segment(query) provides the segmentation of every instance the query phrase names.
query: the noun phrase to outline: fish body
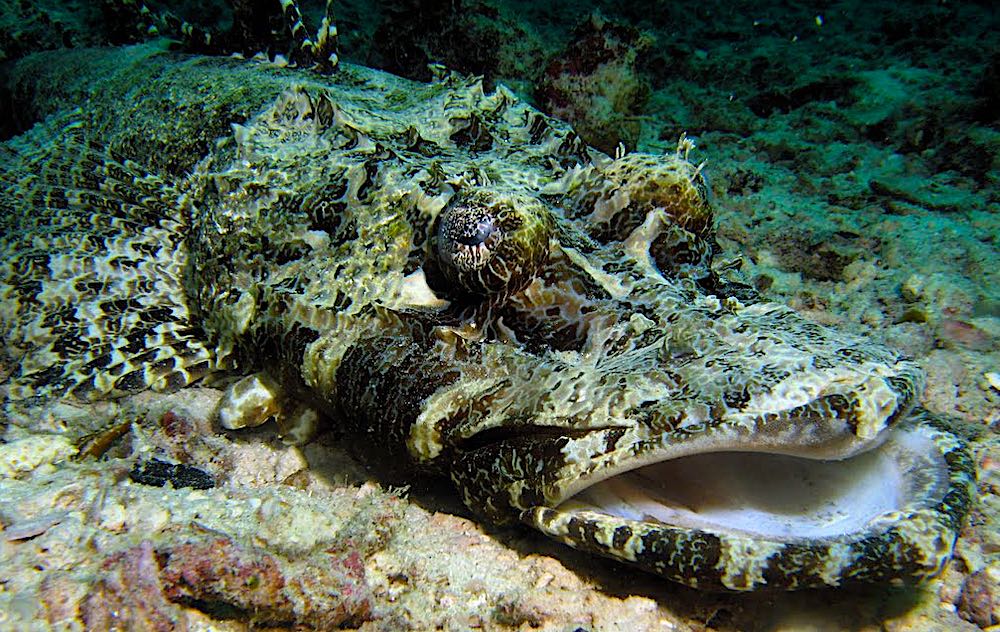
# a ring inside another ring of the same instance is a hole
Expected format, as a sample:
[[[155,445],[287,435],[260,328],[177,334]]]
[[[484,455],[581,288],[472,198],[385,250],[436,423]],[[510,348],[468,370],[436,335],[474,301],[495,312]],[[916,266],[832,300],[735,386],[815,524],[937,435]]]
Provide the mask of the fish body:
[[[940,420],[916,407],[924,380],[918,366],[891,350],[808,321],[786,307],[757,300],[749,288],[723,280],[706,183],[681,142],[676,154],[606,156],[586,146],[568,126],[535,110],[502,87],[487,94],[478,80],[448,74],[426,85],[344,63],[331,78],[251,62],[179,55],[150,47],[43,54],[23,61],[11,79],[40,122],[5,148],[0,322],[7,354],[18,366],[7,387],[10,399],[61,397],[104,400],[148,388],[169,391],[212,378],[228,386],[218,414],[224,428],[248,427],[274,417],[287,440],[305,442],[326,422],[351,431],[377,460],[451,478],[468,508],[490,523],[524,522],[551,537],[691,586],[724,590],[786,589],[867,582],[910,583],[935,575],[949,557],[971,498],[974,473],[966,446]]]

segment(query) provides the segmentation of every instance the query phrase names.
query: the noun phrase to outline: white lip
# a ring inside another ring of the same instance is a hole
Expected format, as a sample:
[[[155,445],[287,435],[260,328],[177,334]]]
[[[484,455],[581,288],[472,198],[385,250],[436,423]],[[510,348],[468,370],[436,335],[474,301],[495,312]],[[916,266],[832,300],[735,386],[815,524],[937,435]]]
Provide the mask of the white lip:
[[[840,460],[822,460],[775,454],[739,452],[712,452],[675,458],[623,472],[581,490],[556,508],[568,511],[590,510],[627,519],[718,533],[740,534],[778,542],[824,539],[868,531],[883,521],[892,521],[900,513],[929,506],[943,497],[948,483],[947,465],[937,457],[930,438],[918,428],[891,432],[884,443],[864,453]]]

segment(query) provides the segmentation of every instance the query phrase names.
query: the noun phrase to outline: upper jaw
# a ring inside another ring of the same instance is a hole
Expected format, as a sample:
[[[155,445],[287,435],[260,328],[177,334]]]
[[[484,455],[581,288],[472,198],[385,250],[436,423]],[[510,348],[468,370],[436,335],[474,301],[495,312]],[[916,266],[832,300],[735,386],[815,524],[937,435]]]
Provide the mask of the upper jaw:
[[[777,369],[756,367],[757,358],[735,364],[731,358],[742,357],[747,335],[738,332],[738,322],[719,325],[711,332],[722,351],[674,358],[661,332],[613,355],[589,357],[582,353],[510,354],[505,345],[485,343],[480,361],[485,367],[502,366],[501,374],[508,376],[501,388],[483,388],[473,393],[461,385],[463,397],[478,400],[490,414],[462,418],[448,424],[441,443],[453,445],[458,462],[455,477],[460,488],[486,488],[468,503],[471,508],[488,499],[488,514],[495,519],[537,505],[554,507],[583,488],[617,474],[661,461],[702,453],[738,450],[786,454],[816,459],[840,459],[865,451],[881,441],[886,430],[906,415],[923,383],[920,369],[887,353],[849,363],[821,356],[817,345],[804,349],[779,341],[771,345],[782,352],[785,364]],[[503,470],[505,477],[478,477],[474,483],[463,482],[465,469]],[[736,332],[742,340],[726,341],[726,331]],[[728,362],[725,372],[711,366],[713,362]],[[834,349],[843,347],[834,340],[825,345]],[[769,371],[763,380],[757,376],[761,370]],[[779,329],[770,338],[778,341]]]
[[[744,407],[728,409],[714,418],[710,413],[724,410],[721,406],[694,407],[678,413],[672,401],[646,407],[643,419],[631,418],[622,423],[569,436],[549,464],[550,473],[543,493],[550,506],[560,503],[582,490],[609,478],[656,463],[707,454],[737,452],[783,455],[805,459],[831,461],[844,460],[874,449],[884,442],[891,428],[907,415],[912,406],[913,382],[922,383],[922,374],[909,362],[900,362],[884,375],[848,373],[827,376],[825,384],[814,386],[812,399],[795,399],[775,393],[778,389],[752,394]]]

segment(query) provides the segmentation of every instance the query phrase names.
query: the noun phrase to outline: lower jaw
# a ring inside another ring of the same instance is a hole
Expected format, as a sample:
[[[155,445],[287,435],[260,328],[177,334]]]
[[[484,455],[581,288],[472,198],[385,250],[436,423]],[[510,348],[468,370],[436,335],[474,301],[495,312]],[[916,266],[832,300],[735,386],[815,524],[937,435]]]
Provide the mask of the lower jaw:
[[[970,492],[967,473],[958,471],[944,455],[957,439],[930,425],[916,424],[893,432],[879,448],[843,461],[818,461],[786,456],[748,453],[715,453],[690,456],[647,466],[594,485],[554,508],[539,507],[523,512],[522,519],[540,530],[575,547],[617,559],[689,586],[723,590],[792,589],[866,582],[916,583],[937,573],[951,553],[961,516],[944,498],[964,498],[967,507]]]

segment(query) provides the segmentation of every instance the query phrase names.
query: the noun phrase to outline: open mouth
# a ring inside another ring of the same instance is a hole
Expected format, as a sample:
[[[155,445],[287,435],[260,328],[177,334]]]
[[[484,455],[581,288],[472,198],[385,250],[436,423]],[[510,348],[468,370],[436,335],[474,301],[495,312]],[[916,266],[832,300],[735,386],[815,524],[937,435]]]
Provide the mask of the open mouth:
[[[572,495],[551,507],[536,506],[522,513],[521,520],[576,548],[614,558],[689,586],[712,590],[796,589],[862,583],[909,584],[937,575],[951,554],[960,524],[974,493],[974,469],[963,443],[950,432],[942,429],[925,410],[885,434],[884,439],[866,451],[836,460],[747,451],[704,451],[611,472],[604,471],[576,484]]]
[[[796,542],[866,533],[899,513],[931,506],[942,499],[949,483],[945,460],[936,457],[930,437],[913,429],[890,433],[886,440],[873,449],[842,460],[820,460],[786,455],[749,452],[714,452],[684,456],[623,472],[587,487],[556,507],[560,510],[599,512],[627,520],[656,523],[689,529],[746,536],[780,542]]]

